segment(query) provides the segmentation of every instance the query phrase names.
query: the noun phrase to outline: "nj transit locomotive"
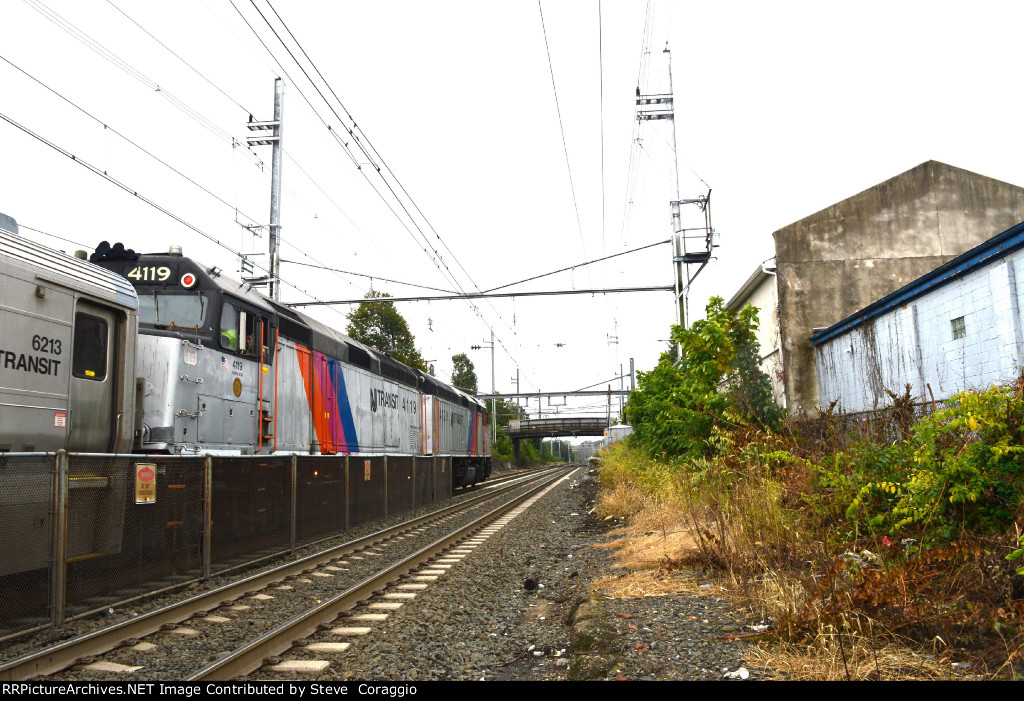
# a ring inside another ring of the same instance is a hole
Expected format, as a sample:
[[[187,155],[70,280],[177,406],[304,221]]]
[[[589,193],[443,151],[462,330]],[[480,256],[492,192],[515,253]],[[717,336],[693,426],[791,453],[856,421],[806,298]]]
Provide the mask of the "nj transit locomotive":
[[[212,269],[182,256],[177,248],[166,254],[139,254],[103,244],[90,260],[130,280],[140,300],[136,374],[143,379],[141,421],[137,427],[136,450],[182,454],[264,454],[439,455],[452,457],[454,487],[474,483],[488,477],[490,463],[485,404],[278,303]]]
[[[5,348],[0,351],[0,449],[19,451],[139,452],[189,455],[332,454],[357,455],[438,455],[452,458],[453,487],[464,486],[488,478],[490,469],[487,415],[481,402],[278,303],[174,251],[166,254],[139,254],[102,243],[88,263],[33,244],[16,235],[16,224],[6,216],[0,223],[0,313],[14,316],[2,318]],[[80,361],[75,351],[88,354]]]

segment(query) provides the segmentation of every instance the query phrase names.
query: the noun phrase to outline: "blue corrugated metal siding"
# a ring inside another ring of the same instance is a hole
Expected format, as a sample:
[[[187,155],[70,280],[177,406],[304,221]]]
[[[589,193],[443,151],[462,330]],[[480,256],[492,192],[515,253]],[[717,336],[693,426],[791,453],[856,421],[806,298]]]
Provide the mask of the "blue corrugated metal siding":
[[[1024,247],[1024,222],[1022,222],[890,294],[840,321],[830,327],[811,336],[810,341],[817,346],[893,309],[902,306],[919,297],[987,264],[992,260]]]

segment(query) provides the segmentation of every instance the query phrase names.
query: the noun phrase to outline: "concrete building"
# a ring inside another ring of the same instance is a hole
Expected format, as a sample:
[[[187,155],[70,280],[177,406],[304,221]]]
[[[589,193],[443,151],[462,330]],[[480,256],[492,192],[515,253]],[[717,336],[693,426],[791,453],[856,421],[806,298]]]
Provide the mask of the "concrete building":
[[[816,353],[819,392],[823,403],[837,400],[845,412],[871,411],[891,404],[886,388],[900,395],[909,383],[912,395],[925,400],[944,400],[965,389],[985,389],[995,384],[1010,384],[1019,376],[1024,360],[1024,296],[1024,223],[1021,223],[811,337]]]
[[[814,412],[819,402],[814,348],[809,339],[816,329],[824,329],[986,241],[994,231],[1002,231],[1024,220],[1024,189],[943,163],[929,161],[774,232],[776,256],[775,279],[777,296],[779,349],[781,357],[780,378],[786,405],[792,413]],[[769,281],[762,277],[755,283],[750,296]],[[762,355],[767,355],[769,346],[763,346]],[[762,311],[762,326],[768,320]]]

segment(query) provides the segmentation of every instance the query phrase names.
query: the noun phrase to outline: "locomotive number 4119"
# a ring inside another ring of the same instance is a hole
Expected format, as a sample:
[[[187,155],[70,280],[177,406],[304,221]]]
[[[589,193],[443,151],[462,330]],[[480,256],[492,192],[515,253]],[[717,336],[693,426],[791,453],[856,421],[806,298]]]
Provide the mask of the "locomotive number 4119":
[[[172,276],[172,271],[170,267],[164,266],[137,266],[129,272],[126,277],[130,279],[145,281],[166,281]]]

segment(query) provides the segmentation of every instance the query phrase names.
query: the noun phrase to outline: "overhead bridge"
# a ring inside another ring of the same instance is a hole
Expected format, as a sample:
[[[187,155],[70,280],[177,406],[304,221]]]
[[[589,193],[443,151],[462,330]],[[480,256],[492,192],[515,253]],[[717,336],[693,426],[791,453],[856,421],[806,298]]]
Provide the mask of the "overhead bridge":
[[[543,419],[515,420],[510,421],[509,425],[502,427],[512,441],[515,461],[517,466],[521,465],[520,440],[526,438],[575,436],[604,436],[608,425],[607,419],[603,417],[574,418],[569,416]]]

